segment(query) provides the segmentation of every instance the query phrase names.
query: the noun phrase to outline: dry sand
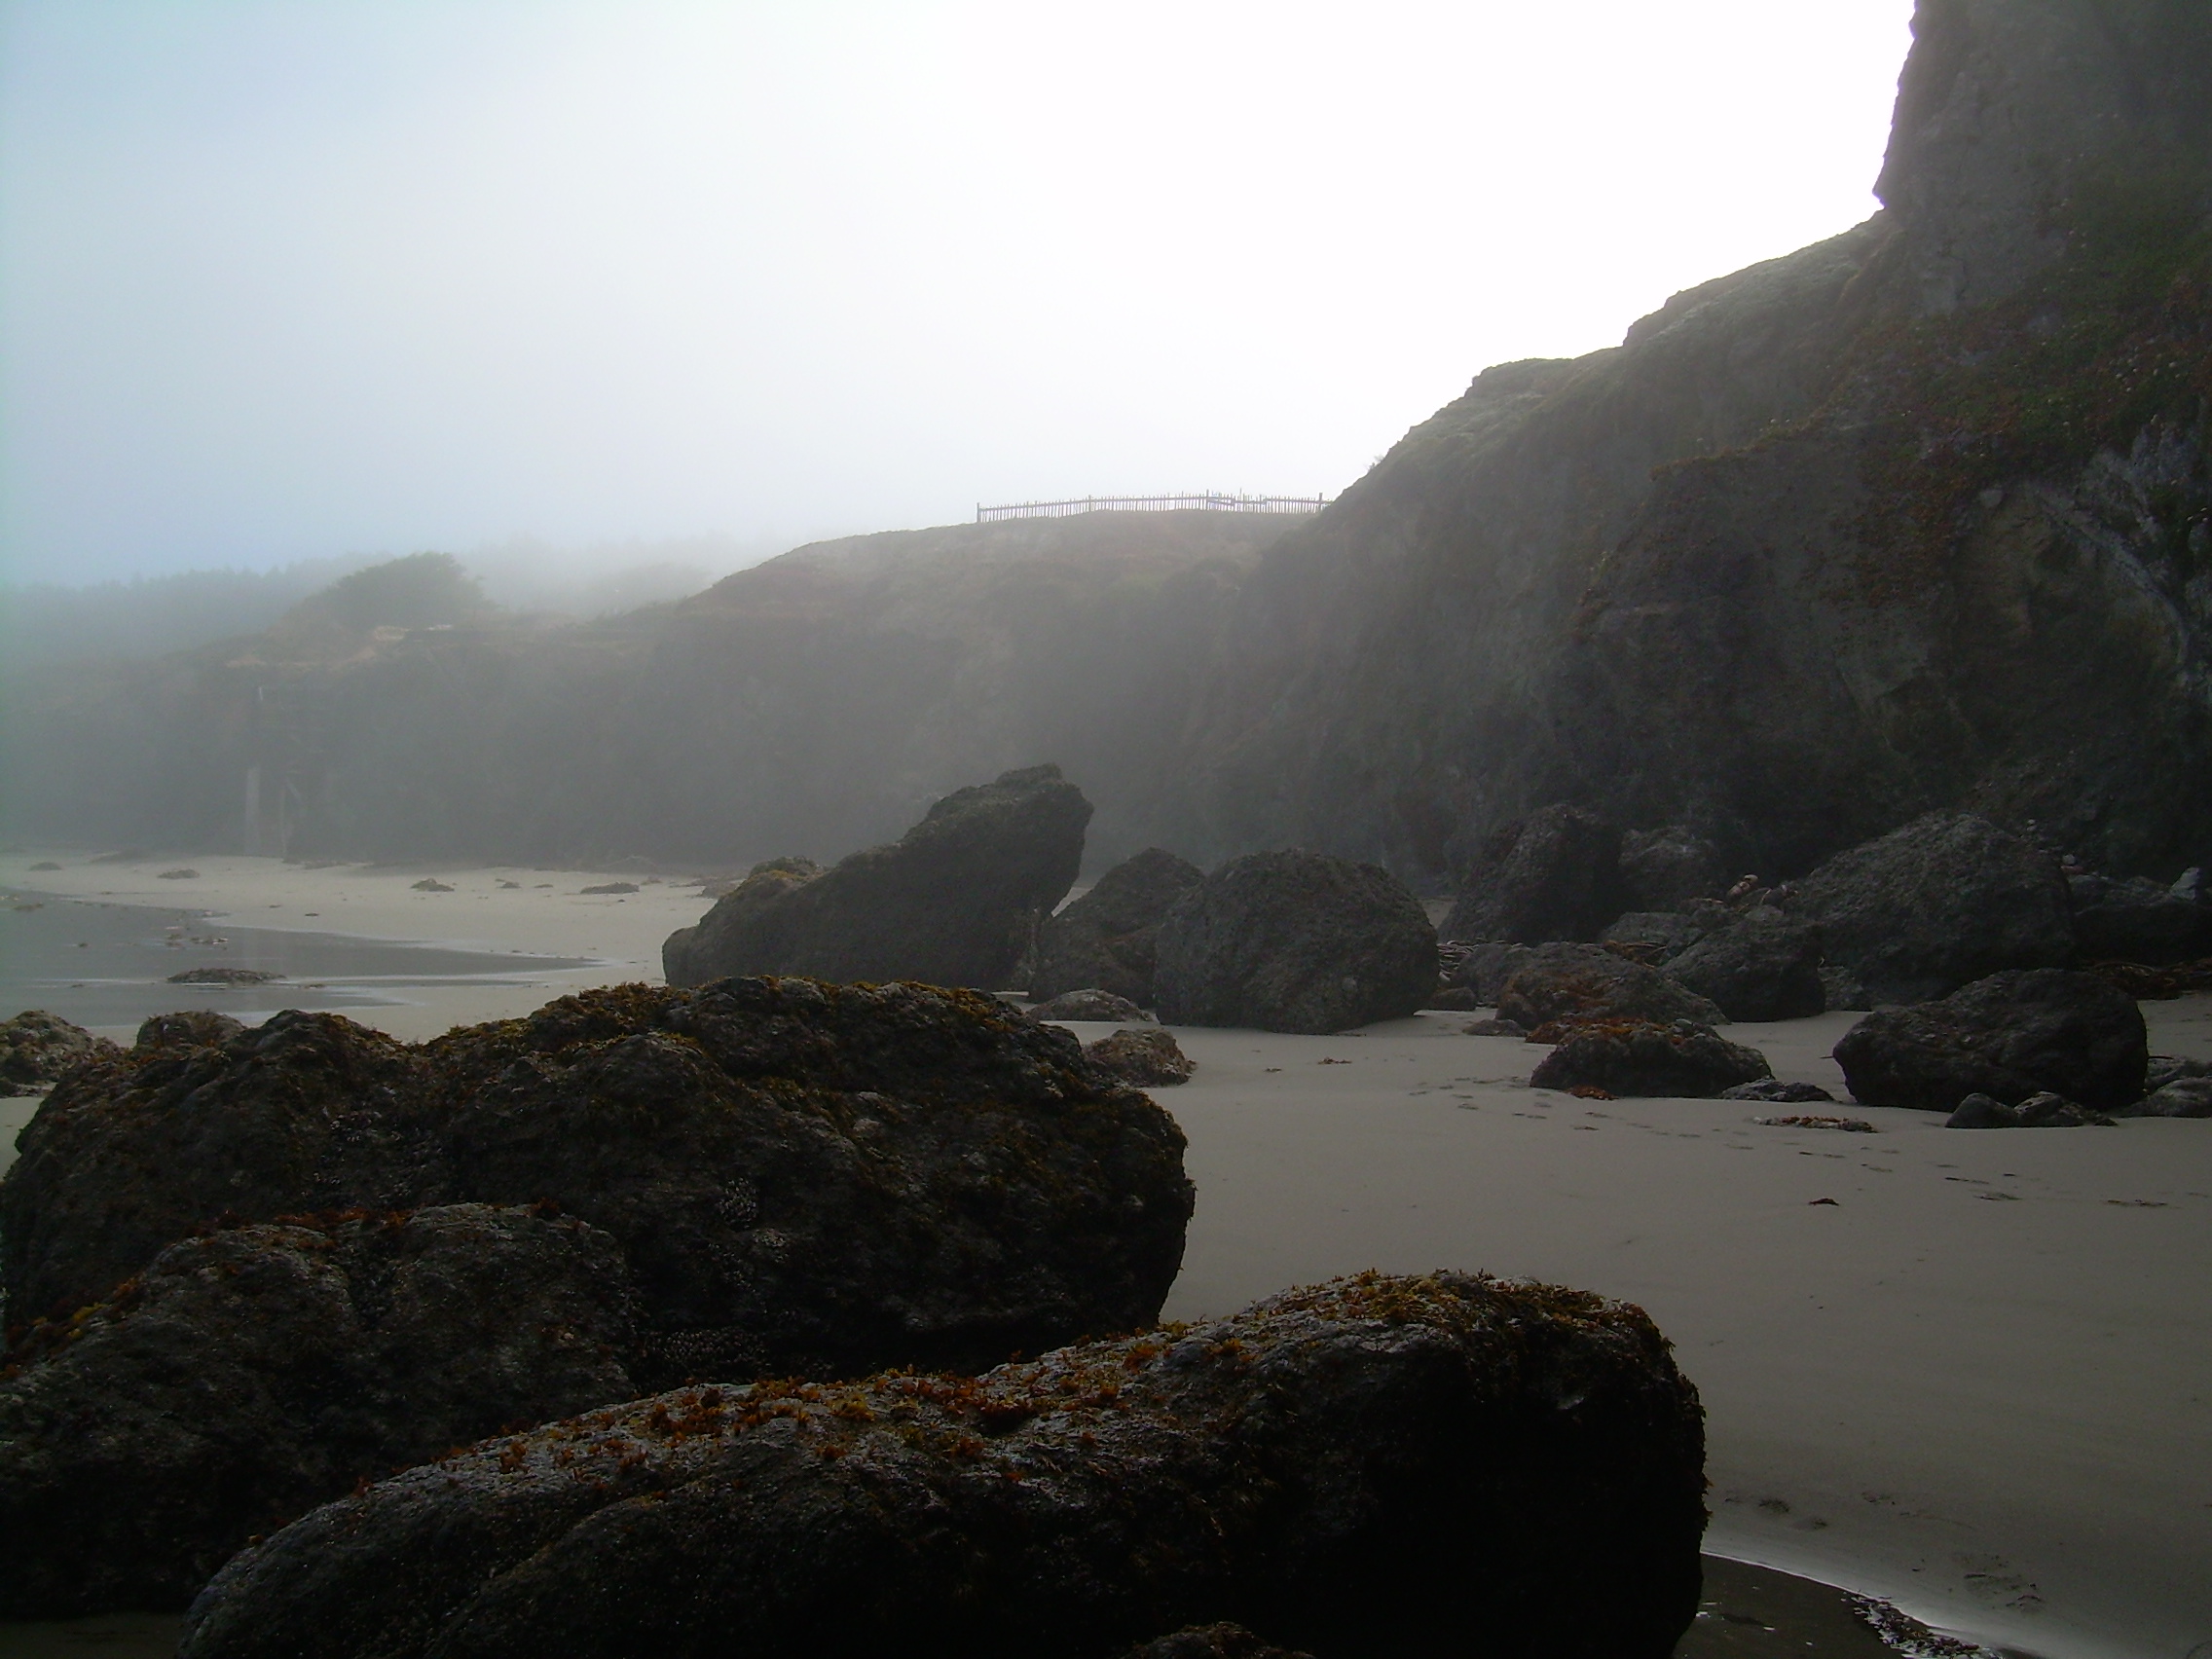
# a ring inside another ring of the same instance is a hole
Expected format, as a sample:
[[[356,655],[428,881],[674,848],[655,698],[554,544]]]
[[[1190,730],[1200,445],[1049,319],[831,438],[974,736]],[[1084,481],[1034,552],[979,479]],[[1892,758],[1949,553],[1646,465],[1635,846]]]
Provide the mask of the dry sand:
[[[1177,1029],[1198,1074],[1161,1097],[1186,1128],[1199,1199],[1170,1317],[1224,1313],[1281,1286],[1361,1269],[1475,1268],[1574,1283],[1642,1304],[1671,1336],[1710,1413],[1714,1551],[1887,1596],[1932,1624],[2059,1659],[2183,1659],[2212,1635],[2212,1122],[2134,1121],[2113,1128],[1966,1133],[1917,1112],[1841,1108],[1879,1126],[1875,1135],[1756,1126],[1753,1117],[1807,1110],[1707,1101],[1587,1102],[1525,1087],[1540,1049],[1460,1033],[1469,1016],[1429,1014],[1339,1038]],[[440,989],[363,1017],[405,1038],[524,1011],[573,985],[656,976],[659,939],[705,908],[697,891],[653,885],[620,899],[577,897],[598,876],[524,870],[437,871],[457,892],[415,894],[423,869],[304,868],[256,860],[194,858],[198,882],[155,880],[160,865],[92,866],[63,853],[61,872],[28,872],[36,854],[0,858],[0,883],[54,893],[221,909],[233,923],[592,956],[604,963],[521,986]],[[1853,1015],[1729,1029],[1767,1051],[1779,1075],[1842,1088],[1828,1051]],[[2212,998],[2146,1005],[2156,1051],[2212,1057]]]

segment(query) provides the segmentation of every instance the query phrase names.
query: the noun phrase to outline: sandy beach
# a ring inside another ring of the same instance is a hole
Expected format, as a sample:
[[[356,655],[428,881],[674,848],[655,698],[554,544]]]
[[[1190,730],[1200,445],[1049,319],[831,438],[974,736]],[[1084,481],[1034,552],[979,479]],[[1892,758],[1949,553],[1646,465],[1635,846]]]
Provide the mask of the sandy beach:
[[[1160,1096],[1185,1127],[1199,1202],[1169,1317],[1222,1314],[1281,1286],[1361,1269],[1472,1268],[1577,1284],[1643,1305],[1675,1342],[1710,1414],[1713,1550],[1884,1596],[1934,1625],[2054,1659],[2183,1659],[2212,1635],[2212,1123],[2155,1120],[2053,1132],[1948,1133],[1924,1113],[1842,1108],[1874,1124],[1872,1134],[1759,1126],[1754,1117],[1797,1110],[1714,1101],[1585,1101],[1526,1087],[1541,1049],[1462,1034],[1470,1016],[1433,1013],[1331,1038],[1178,1028],[1197,1078]],[[510,982],[415,986],[350,1014],[406,1039],[518,1013],[582,984],[657,977],[660,939],[706,908],[698,888],[569,870],[325,867],[196,856],[194,880],[160,880],[183,860],[95,866],[76,852],[0,856],[0,885],[52,898],[203,909],[225,924],[590,959],[587,967],[519,973]],[[1854,1014],[1729,1029],[1766,1051],[1779,1076],[1843,1088],[1828,1051]],[[2154,1051],[2212,1057],[2212,997],[2145,1005]],[[641,884],[635,894],[583,896],[578,889],[617,878]],[[4,1119],[9,1139],[35,1103],[15,1101]],[[455,891],[414,890],[429,874]]]

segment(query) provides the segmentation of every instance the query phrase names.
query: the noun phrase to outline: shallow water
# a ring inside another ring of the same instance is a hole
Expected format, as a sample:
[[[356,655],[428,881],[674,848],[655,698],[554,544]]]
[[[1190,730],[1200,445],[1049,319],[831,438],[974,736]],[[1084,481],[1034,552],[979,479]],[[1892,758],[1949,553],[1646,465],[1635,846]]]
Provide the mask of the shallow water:
[[[1888,1645],[1854,1615],[1847,1593],[1813,1581],[1754,1566],[1708,1557],[1704,1561],[1706,1584],[1698,1619],[1676,1651],[1676,1659],[1898,1659],[1899,1650]],[[64,1621],[0,1622],[0,1659],[170,1659],[182,1619],[174,1614],[124,1614]]]
[[[0,896],[0,1019],[25,1009],[41,1009],[87,1027],[131,1025],[155,1014],[204,1008],[252,1021],[283,1008],[327,1011],[392,1006],[409,1000],[406,990],[466,983],[526,985],[539,972],[588,966],[592,959],[462,950],[447,946],[243,926],[197,909],[170,909],[9,892]],[[260,985],[179,985],[166,982],[175,973],[202,967],[246,968],[278,974],[282,977]]]

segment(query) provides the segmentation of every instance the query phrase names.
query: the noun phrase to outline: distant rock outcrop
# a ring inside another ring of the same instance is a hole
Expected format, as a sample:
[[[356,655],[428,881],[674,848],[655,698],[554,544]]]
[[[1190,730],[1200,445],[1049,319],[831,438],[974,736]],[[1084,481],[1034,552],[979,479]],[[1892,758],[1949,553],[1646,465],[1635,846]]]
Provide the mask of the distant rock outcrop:
[[[973,1378],[895,1375],[837,1384],[686,1388],[473,1448],[319,1509],[233,1559],[192,1608],[179,1659],[328,1659],[356,1654],[650,1653],[676,1659],[738,1652],[763,1659],[899,1652],[1114,1658],[1163,1630],[1234,1618],[1314,1654],[1547,1653],[1573,1659],[1666,1659],[1697,1610],[1704,1506],[1702,1412],[1661,1336],[1640,1309],[1557,1288],[1444,1273],[1421,1279],[1368,1275],[1273,1297],[1229,1319],[1061,1350]]]
[[[1684,826],[1671,826],[1655,830],[1631,831],[1623,834],[1618,865],[1626,906],[1631,910],[1650,912],[1678,912],[1693,901],[1719,899],[1731,886],[1735,876],[1724,866],[1718,847],[1709,838]]]
[[[1160,927],[1155,985],[1160,1015],[1166,1022],[1324,1034],[1417,1012],[1438,985],[1436,935],[1418,900],[1382,868],[1299,849],[1246,856],[1224,865],[1177,903]]]
[[[2067,887],[2054,859],[2031,842],[1970,813],[1931,813],[1870,842],[1837,855],[1796,885],[1788,913],[1818,928],[1827,966],[1843,990],[1832,1006],[1861,1007],[1926,1001],[2001,971],[2065,967],[2073,960],[2075,941]]]
[[[0,1095],[16,1096],[42,1093],[51,1088],[71,1066],[86,1058],[113,1056],[121,1052],[113,1044],[45,1011],[25,1011],[0,1023]]]
[[[1197,866],[1160,848],[1149,848],[1108,870],[1089,891],[1040,924],[1035,970],[1029,990],[1040,1001],[1088,986],[1106,990],[1147,1008],[1153,1004],[1156,943],[1159,925],[1175,903],[1205,879]]]
[[[1068,891],[1079,869],[1090,803],[1050,764],[1007,772],[992,783],[962,789],[939,801],[898,843],[854,854],[821,875],[805,876],[799,860],[757,868],[741,887],[722,898],[699,924],[671,935],[662,953],[670,984],[695,985],[731,975],[790,974],[839,982],[907,980],[990,990],[1005,987],[1031,945],[1035,928]]]
[[[1833,1051],[1854,1097],[1863,1103],[1952,1112],[1969,1094],[1983,1093],[2009,1107],[2046,1091],[2102,1112],[2129,1106],[2142,1097],[2149,1055],[2145,1023],[2134,1000],[2096,977],[2056,969],[1994,974],[1935,1002],[1877,1011],[1852,1027]]]

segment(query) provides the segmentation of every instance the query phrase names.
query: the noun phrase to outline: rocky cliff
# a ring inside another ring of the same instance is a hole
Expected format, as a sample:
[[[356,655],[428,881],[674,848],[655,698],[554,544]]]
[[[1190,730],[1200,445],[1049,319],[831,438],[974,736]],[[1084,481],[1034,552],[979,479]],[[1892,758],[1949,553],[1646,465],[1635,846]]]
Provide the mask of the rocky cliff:
[[[2181,0],[1922,0],[1875,219],[1831,240],[1678,295],[1610,351],[1489,369],[1316,520],[1274,547],[1238,597],[1186,738],[1193,795],[1159,838],[1202,853],[1288,841],[1329,846],[1436,882],[1502,825],[1554,800],[1581,802],[1623,824],[1698,824],[1748,866],[1784,874],[1933,806],[1963,806],[2042,829],[2099,864],[2169,873],[2212,849],[2212,478],[2205,452],[2212,354],[2212,12]]]

